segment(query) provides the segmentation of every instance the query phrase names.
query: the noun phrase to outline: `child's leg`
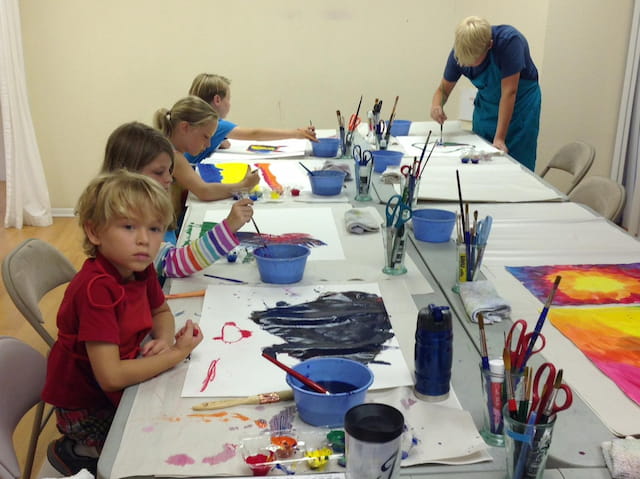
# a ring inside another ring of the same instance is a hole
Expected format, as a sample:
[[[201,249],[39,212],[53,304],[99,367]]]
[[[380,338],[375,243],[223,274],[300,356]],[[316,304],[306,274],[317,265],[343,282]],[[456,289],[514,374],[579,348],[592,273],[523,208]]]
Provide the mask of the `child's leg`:
[[[110,408],[98,410],[69,410],[56,408],[57,428],[64,435],[50,444],[47,453],[48,459],[57,470],[67,475],[73,475],[83,468],[87,469],[96,476],[97,459],[104,443],[115,413],[115,408]]]

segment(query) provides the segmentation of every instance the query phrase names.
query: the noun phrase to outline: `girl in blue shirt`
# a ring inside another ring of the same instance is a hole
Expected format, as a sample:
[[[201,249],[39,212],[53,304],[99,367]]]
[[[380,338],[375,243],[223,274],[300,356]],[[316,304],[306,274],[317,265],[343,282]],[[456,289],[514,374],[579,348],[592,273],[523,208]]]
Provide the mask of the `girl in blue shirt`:
[[[217,112],[219,117],[218,126],[211,138],[209,145],[198,154],[194,155],[186,153],[185,156],[190,163],[195,164],[208,157],[218,148],[229,148],[228,139],[264,141],[293,138],[306,139],[313,141],[317,141],[315,129],[311,127],[290,130],[259,128],[245,128],[239,127],[235,124],[224,119],[230,111],[231,104],[230,79],[220,75],[202,73],[195,77],[188,94],[199,97],[209,104]]]

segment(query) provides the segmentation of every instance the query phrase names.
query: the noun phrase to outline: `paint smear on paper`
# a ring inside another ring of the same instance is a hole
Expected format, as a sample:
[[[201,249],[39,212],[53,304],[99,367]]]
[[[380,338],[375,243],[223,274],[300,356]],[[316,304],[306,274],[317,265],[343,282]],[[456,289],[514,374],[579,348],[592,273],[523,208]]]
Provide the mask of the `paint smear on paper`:
[[[281,195],[284,190],[283,186],[279,183],[276,177],[270,170],[270,163],[255,163],[256,168],[260,170],[265,181],[271,190],[279,192]]]
[[[630,398],[640,405],[640,307],[630,306],[626,307],[578,308],[551,309],[549,313],[550,322],[567,337],[606,375]]]
[[[555,296],[553,304],[558,306],[614,304],[618,303],[627,304],[640,303],[640,263],[625,264],[569,265],[532,266],[518,267],[506,267],[507,271],[514,275],[527,289],[543,303],[545,302],[556,276],[561,276],[562,280]]]
[[[204,379],[201,387],[200,392],[204,392],[210,383],[212,383],[215,379],[217,370],[217,366],[220,360],[219,358],[211,361],[211,362],[206,375]]]
[[[181,466],[181,467],[193,464],[195,463],[195,460],[186,454],[177,454],[169,457],[165,462],[170,465]]]
[[[226,462],[235,457],[238,446],[230,443],[224,443],[222,452],[221,452],[213,456],[205,457],[201,462],[211,465],[216,465],[221,463]]]
[[[263,311],[252,311],[250,318],[264,330],[283,339],[284,343],[265,347],[263,351],[275,357],[276,353],[286,353],[300,360],[316,357],[329,356],[337,356],[351,359],[367,364],[374,361],[376,357],[383,349],[383,344],[394,336],[389,318],[381,297],[375,294],[355,291],[335,293],[331,292],[323,294],[313,301],[294,305],[284,303]]]
[[[221,341],[226,344],[230,344],[235,343],[247,338],[251,337],[252,331],[240,329],[235,322],[227,322],[223,325],[220,336],[214,337],[211,339]]]

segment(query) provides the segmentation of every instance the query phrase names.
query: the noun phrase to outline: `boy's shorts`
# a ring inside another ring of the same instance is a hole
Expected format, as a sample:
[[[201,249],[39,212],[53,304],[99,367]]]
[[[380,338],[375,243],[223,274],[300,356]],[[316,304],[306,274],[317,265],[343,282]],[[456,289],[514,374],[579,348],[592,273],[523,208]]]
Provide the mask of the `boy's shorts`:
[[[115,408],[108,408],[95,410],[83,409],[70,409],[56,408],[57,427],[60,433],[78,443],[91,447],[96,447],[99,452],[102,449],[115,414]]]

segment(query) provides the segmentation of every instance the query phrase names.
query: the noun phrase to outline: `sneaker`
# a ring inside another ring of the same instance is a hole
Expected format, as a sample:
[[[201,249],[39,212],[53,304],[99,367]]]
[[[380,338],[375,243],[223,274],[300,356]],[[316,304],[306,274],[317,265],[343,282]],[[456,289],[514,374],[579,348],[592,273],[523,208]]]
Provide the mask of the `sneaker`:
[[[76,454],[74,450],[74,441],[64,436],[51,442],[47,449],[47,457],[51,465],[58,471],[66,476],[71,476],[76,474],[83,468],[88,470],[95,477],[97,473],[97,466],[98,458],[83,456]]]

